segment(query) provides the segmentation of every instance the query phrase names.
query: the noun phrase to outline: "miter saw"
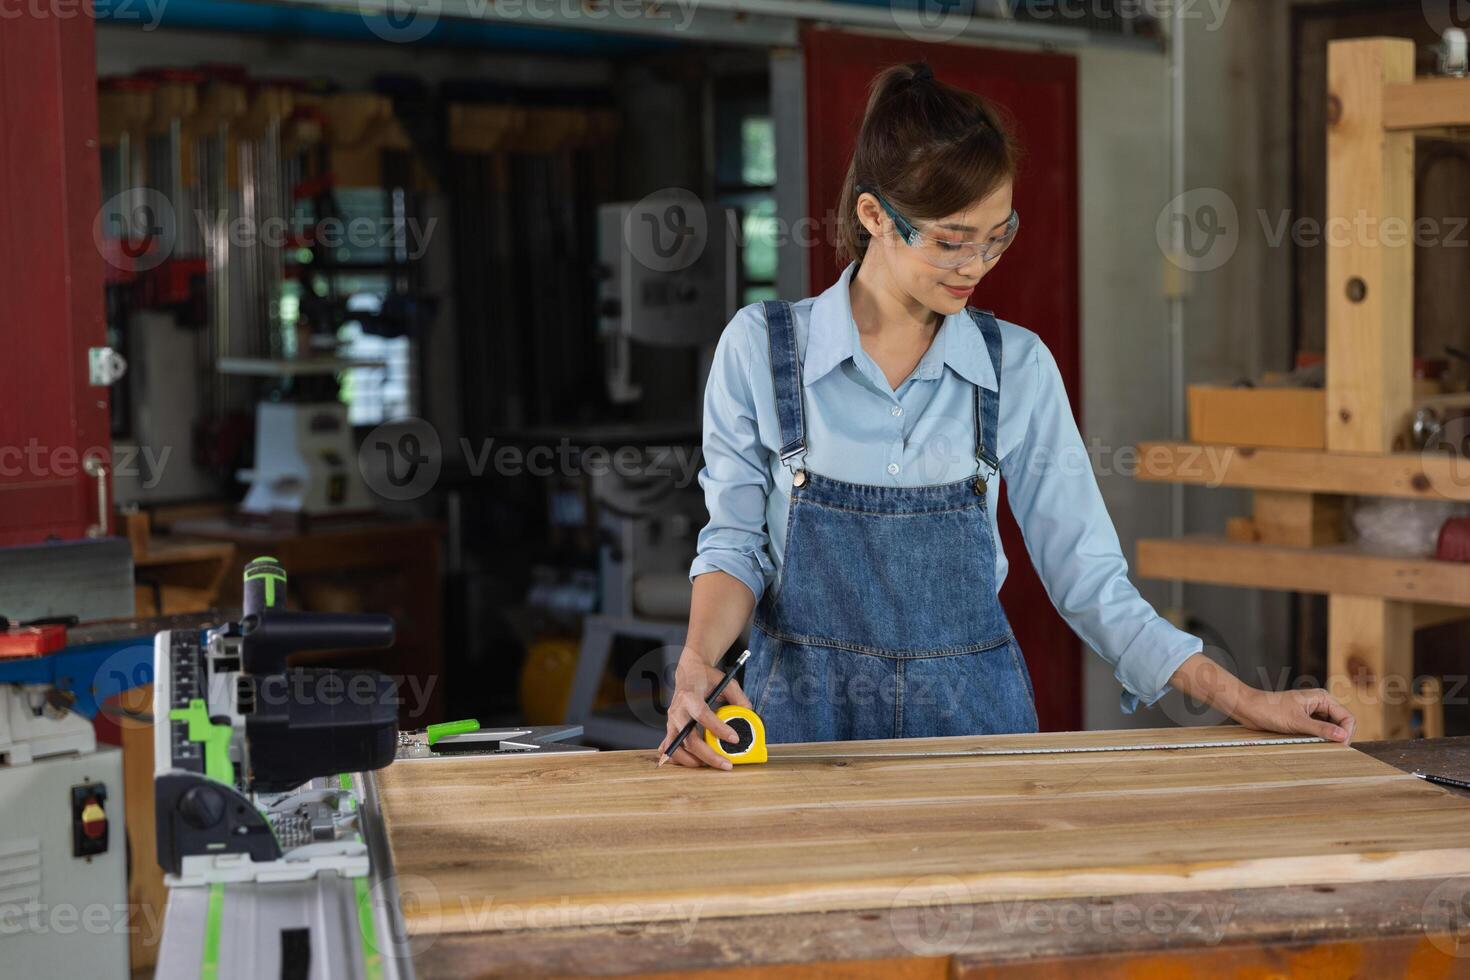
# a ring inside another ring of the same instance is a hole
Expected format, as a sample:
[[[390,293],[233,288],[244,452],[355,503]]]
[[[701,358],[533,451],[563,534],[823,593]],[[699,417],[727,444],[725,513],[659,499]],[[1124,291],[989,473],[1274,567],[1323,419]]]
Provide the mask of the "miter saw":
[[[287,656],[305,650],[387,647],[394,641],[394,621],[383,615],[307,613],[284,609],[286,572],[273,558],[257,558],[245,567],[243,618],[208,630],[164,631],[155,636],[155,790],[158,854],[170,887],[228,882],[305,880],[329,870],[348,878],[367,875],[370,859],[358,825],[358,799],[349,774],[377,770],[392,762],[397,744],[398,701],[394,681],[377,671],[286,666]]]

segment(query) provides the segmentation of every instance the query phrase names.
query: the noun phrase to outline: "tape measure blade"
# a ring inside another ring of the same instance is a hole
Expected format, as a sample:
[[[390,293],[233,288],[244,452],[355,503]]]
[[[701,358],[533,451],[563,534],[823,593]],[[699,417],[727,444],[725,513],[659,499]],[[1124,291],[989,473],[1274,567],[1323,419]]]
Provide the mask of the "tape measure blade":
[[[1292,745],[1322,743],[1328,740],[1318,737],[1251,740],[1233,740],[1191,743],[1061,747],[963,750],[949,752],[837,753],[788,755],[783,753],[772,756],[773,760],[786,761],[809,760],[854,760],[871,759],[1001,757],[1136,751],[1174,751],[1192,749]]]

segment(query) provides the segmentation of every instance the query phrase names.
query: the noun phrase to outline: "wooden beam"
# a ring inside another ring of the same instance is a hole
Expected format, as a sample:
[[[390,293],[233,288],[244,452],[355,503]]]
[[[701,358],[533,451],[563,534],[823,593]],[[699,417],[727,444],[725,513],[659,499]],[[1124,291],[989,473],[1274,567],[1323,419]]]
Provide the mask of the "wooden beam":
[[[1253,588],[1398,599],[1408,602],[1470,606],[1470,563],[1387,557],[1366,553],[1351,544],[1304,548],[1238,542],[1215,536],[1189,536],[1177,539],[1146,539],[1138,541],[1136,568],[1141,577]]]
[[[1470,607],[1427,604],[1415,604],[1414,609],[1414,626],[1416,630],[1430,628],[1454,622],[1460,622],[1470,617]]]
[[[1411,132],[1385,130],[1385,85],[1413,82],[1415,51],[1413,41],[1387,38],[1335,41],[1329,48],[1328,205],[1327,448],[1334,451],[1392,452],[1411,407],[1413,298],[1414,140]]]
[[[1431,500],[1470,501],[1470,460],[1441,453],[1395,453],[1387,454],[1341,453],[1165,442],[1148,442],[1138,445],[1138,480],[1183,483],[1211,487],[1228,487],[1333,494],[1387,496]]]
[[[1357,723],[1356,737],[1367,740],[1409,738],[1410,722],[1415,705],[1413,681],[1413,610],[1407,603],[1360,596],[1332,595],[1329,599],[1328,652],[1328,688],[1353,714]]]
[[[1340,496],[1294,492],[1262,490],[1254,494],[1253,521],[1256,539],[1263,543],[1308,548],[1337,543],[1343,540],[1345,519],[1344,498]]]
[[[1384,129],[1399,131],[1447,129],[1470,127],[1470,78],[1424,78],[1406,83],[1392,83],[1385,86],[1383,101]]]

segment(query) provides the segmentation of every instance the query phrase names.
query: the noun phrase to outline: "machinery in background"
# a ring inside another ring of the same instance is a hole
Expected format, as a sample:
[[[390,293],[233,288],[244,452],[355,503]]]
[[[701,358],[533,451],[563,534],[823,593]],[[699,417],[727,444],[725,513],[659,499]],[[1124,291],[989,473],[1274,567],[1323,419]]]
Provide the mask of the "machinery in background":
[[[358,798],[345,774],[370,771],[390,764],[396,751],[397,699],[393,681],[376,671],[286,667],[286,657],[300,650],[389,647],[394,639],[394,623],[388,616],[308,613],[284,610],[286,575],[273,558],[258,558],[245,567],[243,619],[206,631],[164,631],[154,640],[155,790],[158,856],[171,887],[238,881],[307,880],[326,870],[351,879],[368,874],[370,860],[358,826]]]
[[[121,750],[97,744],[91,720],[71,710],[67,698],[50,684],[0,683],[0,931],[0,951],[7,971],[17,976],[77,976],[126,978],[129,974],[127,863],[122,821],[124,784]],[[40,641],[41,630],[32,630],[29,638]]]
[[[581,642],[566,721],[583,725],[589,740],[620,747],[653,747],[662,736],[663,702],[686,631],[691,590],[687,575],[697,533],[706,518],[698,482],[699,402],[716,342],[736,310],[740,291],[738,213],[730,209],[706,209],[695,199],[651,197],[634,204],[610,204],[599,210],[600,284],[599,329],[608,346],[607,385],[614,402],[636,401],[643,394],[633,380],[639,347],[683,347],[698,350],[700,366],[688,406],[690,422],[685,433],[633,428],[580,435],[588,443],[636,450],[637,462],[588,475],[588,517],[598,531],[598,613],[584,617]],[[627,714],[594,711],[598,690],[619,646],[626,642],[654,648],[653,664],[639,658],[636,675],[625,684]]]
[[[598,209],[599,334],[604,339],[606,382],[610,398],[616,405],[638,401],[644,392],[634,381],[633,365],[638,344],[670,348],[695,348],[701,352],[696,388],[695,416],[715,344],[734,311],[740,278],[739,247],[735,237],[739,213],[732,209],[708,208],[685,192],[679,196],[652,196],[639,202],[606,204]]]
[[[113,746],[99,745],[92,723],[110,697],[151,680],[151,650],[138,623],[128,619],[134,606],[131,553],[125,540],[107,538],[0,549],[0,974],[7,976],[128,977],[130,928],[143,928],[128,892],[128,844],[124,832],[125,799],[123,753]]]
[[[251,459],[253,424],[256,480],[243,512],[257,517],[278,511],[306,517],[370,509],[371,502],[357,472],[356,449],[342,399],[353,400],[352,423],[371,424],[401,413],[415,388],[415,346],[435,316],[436,303],[422,291],[417,265],[427,243],[415,211],[424,171],[389,95],[378,92],[335,92],[324,83],[251,78],[244,66],[213,64],[194,69],[158,68],[100,82],[99,103],[103,203],[94,232],[108,269],[109,343],[138,367],[114,393],[112,435],[125,459],[138,461],[115,477],[119,503],[158,503],[232,494],[237,471]],[[342,344],[344,352],[370,355],[335,368],[348,373],[341,382],[322,367]],[[310,372],[319,380],[307,395],[289,382]],[[392,364],[373,360],[387,344]]]
[[[274,377],[301,385],[281,401],[260,401],[256,411],[254,468],[237,473],[250,486],[239,510],[246,515],[265,516],[282,512],[308,517],[370,511],[375,507],[361,476],[353,430],[348,417],[348,405],[325,395],[334,387],[336,374],[348,368],[374,366],[372,362],[320,358],[298,361],[234,358],[220,361],[221,373]]]

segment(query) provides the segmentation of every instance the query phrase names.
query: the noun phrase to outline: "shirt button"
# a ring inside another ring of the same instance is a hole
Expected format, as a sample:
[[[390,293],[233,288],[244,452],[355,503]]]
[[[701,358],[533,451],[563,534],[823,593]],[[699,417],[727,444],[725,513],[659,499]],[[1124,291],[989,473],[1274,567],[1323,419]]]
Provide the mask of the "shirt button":
[[[893,406],[891,409],[892,416],[897,417],[901,417],[903,414],[903,408],[899,406]]]
[[[896,463],[890,463],[887,468],[888,473],[895,476],[899,474],[900,470],[900,466]]]

